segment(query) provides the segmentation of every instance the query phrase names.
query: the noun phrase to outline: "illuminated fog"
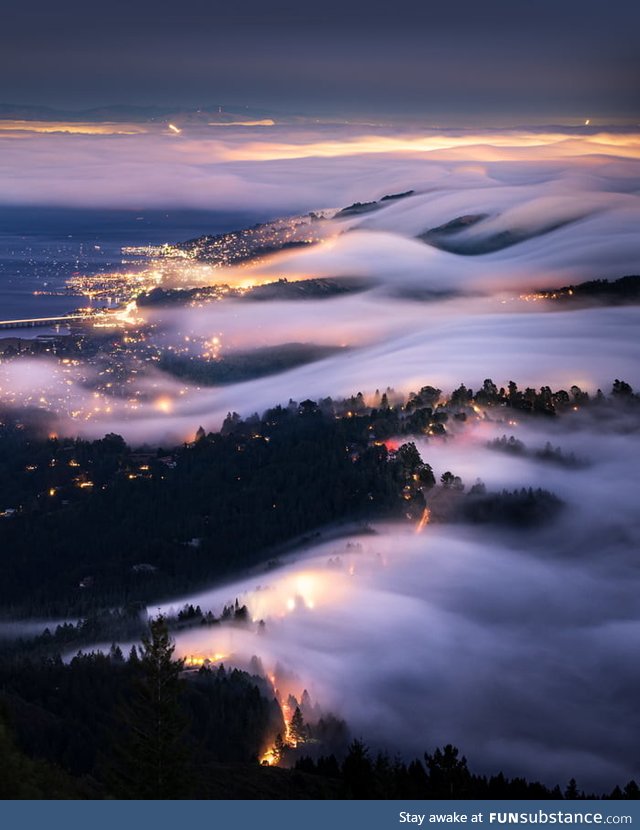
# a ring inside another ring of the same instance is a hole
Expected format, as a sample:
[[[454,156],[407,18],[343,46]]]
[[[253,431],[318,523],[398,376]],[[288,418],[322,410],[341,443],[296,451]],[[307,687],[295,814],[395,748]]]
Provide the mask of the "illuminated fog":
[[[52,411],[60,433],[98,436],[113,430],[134,443],[191,439],[199,425],[217,430],[229,410],[248,415],[282,402],[394,388],[405,393],[430,383],[448,393],[462,382],[476,390],[489,376],[499,385],[601,388],[607,394],[615,377],[640,388],[639,306],[580,308],[530,302],[522,296],[533,290],[640,273],[640,143],[637,134],[591,130],[405,134],[402,130],[303,125],[162,134],[160,130],[129,135],[1,134],[0,189],[6,203],[86,205],[86,182],[92,181],[93,207],[181,206],[223,209],[261,208],[278,215],[340,207],[414,189],[415,193],[372,212],[322,222],[319,244],[269,257],[256,264],[228,269],[172,264],[169,284],[258,283],[280,279],[356,277],[366,281],[366,290],[322,300],[272,301],[227,300],[195,308],[141,310],[157,341],[176,349],[191,338],[219,337],[220,355],[300,342],[339,347],[331,356],[265,378],[200,389],[154,369],[140,374],[135,405],[90,390],[96,369],[85,365],[63,366],[51,359],[0,365],[2,401]],[[430,523],[419,535],[409,525],[376,527],[377,535],[332,542],[298,553],[280,569],[172,603],[175,609],[188,599],[216,612],[238,596],[267,630],[224,626],[178,634],[182,655],[219,655],[242,664],[257,654],[270,672],[279,664],[324,708],[346,718],[353,735],[409,757],[448,741],[459,745],[475,769],[564,783],[574,775],[582,788],[600,790],[638,775],[638,716],[640,579],[638,572],[640,457],[637,423],[615,420],[603,425],[581,414],[517,424],[470,423],[446,441],[416,442],[437,476],[450,469],[470,486],[479,477],[492,489],[544,486],[566,503],[556,523],[533,532]],[[583,459],[586,466],[571,470],[489,450],[486,441],[511,433],[535,450],[550,442]],[[437,245],[428,232],[470,215],[475,221]]]
[[[346,718],[353,734],[364,736],[371,745],[410,757],[449,741],[460,746],[476,770],[517,774],[563,784],[574,775],[582,787],[600,790],[637,775],[636,730],[640,725],[636,702],[640,672],[636,658],[640,586],[636,559],[640,525],[635,504],[640,478],[636,462],[640,448],[638,437],[593,430],[587,423],[553,433],[519,425],[508,429],[532,448],[541,447],[549,437],[566,452],[575,450],[589,466],[573,470],[517,459],[487,449],[485,441],[504,434],[504,426],[484,422],[446,442],[419,445],[438,476],[447,468],[462,476],[469,486],[480,476],[491,489],[526,486],[551,488],[567,503],[560,520],[538,531],[502,531],[475,526],[429,524],[419,535],[411,525],[375,526],[376,534],[355,536],[297,552],[281,568],[187,598],[218,614],[227,602],[247,602],[253,620],[264,620],[267,628],[259,634],[255,625],[195,629],[177,634],[178,653],[246,665],[253,654],[260,657],[267,671],[289,676],[287,690],[299,695],[305,687],[322,707]],[[164,612],[181,607],[184,597],[162,607]]]
[[[295,342],[346,347],[333,356],[271,377],[218,388],[199,389],[154,371],[139,379],[140,402],[134,408],[107,396],[96,401],[83,382],[94,374],[91,367],[52,372],[50,364],[27,374],[7,365],[0,366],[0,387],[12,402],[54,410],[60,431],[93,435],[115,430],[133,441],[188,438],[199,425],[216,430],[229,410],[250,414],[282,401],[395,387],[403,392],[428,382],[449,390],[461,382],[477,387],[489,375],[501,385],[512,379],[526,385],[579,385],[595,390],[619,376],[638,386],[638,311],[633,307],[558,311],[520,299],[531,289],[556,287],[595,278],[613,279],[638,272],[640,257],[640,145],[636,133],[596,131],[424,132],[387,128],[275,125],[249,128],[191,128],[176,136],[146,127],[128,134],[45,134],[15,130],[0,135],[4,151],[0,171],[4,201],[77,205],[90,188],[98,206],[182,206],[224,209],[268,208],[275,215],[332,208],[413,189],[411,197],[383,203],[383,209],[319,223],[320,244],[272,256],[242,267],[221,268],[177,262],[162,265],[168,284],[241,284],[314,277],[355,277],[367,282],[367,291],[326,300],[215,303],[194,309],[145,310],[144,315],[163,344],[182,344],[187,337],[220,337],[221,354]],[[418,237],[465,216],[476,217],[468,227],[434,245]],[[160,395],[172,401],[158,409]]]

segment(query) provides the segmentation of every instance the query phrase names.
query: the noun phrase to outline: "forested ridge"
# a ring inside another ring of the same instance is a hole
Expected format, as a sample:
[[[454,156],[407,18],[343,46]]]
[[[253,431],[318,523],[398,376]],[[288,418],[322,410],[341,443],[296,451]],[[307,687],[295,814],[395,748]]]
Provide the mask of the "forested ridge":
[[[454,746],[428,750],[421,759],[397,760],[349,735],[348,726],[331,715],[293,708],[297,723],[285,723],[282,703],[258,663],[250,672],[213,663],[191,671],[173,657],[170,631],[189,626],[257,624],[237,602],[215,617],[209,609],[187,606],[158,626],[145,615],[147,603],[232,576],[256,564],[266,568],[293,539],[313,538],[318,528],[385,517],[417,523],[440,498],[453,520],[497,523],[530,530],[563,509],[559,498],[544,489],[489,493],[479,480],[468,489],[454,470],[436,476],[411,439],[416,435],[436,442],[461,429],[468,418],[485,417],[506,424],[515,416],[611,419],[637,412],[639,398],[625,381],[616,380],[609,396],[570,390],[499,388],[488,379],[476,393],[462,385],[447,398],[430,385],[405,398],[387,390],[368,402],[360,393],[344,400],[293,401],[245,419],[231,412],[218,433],[197,432],[195,439],[177,447],[131,447],[117,434],[92,441],[45,435],[25,417],[3,416],[0,434],[0,596],[5,614],[78,616],[80,620],[22,640],[5,640],[0,651],[0,792],[3,797],[51,798],[578,798],[585,795],[574,781],[559,787],[473,772]],[[550,446],[532,449],[506,436],[491,443],[493,450],[579,470],[589,462]],[[71,654],[97,641],[141,641],[142,645],[125,655],[115,643],[108,653]],[[165,672],[167,697],[159,702],[152,692],[155,671]],[[149,724],[161,710],[166,728],[154,749]],[[606,797],[638,798],[638,785],[624,782]],[[259,762],[266,747],[274,747],[282,767],[265,767]],[[285,737],[294,729],[300,740],[290,746]],[[162,757],[162,771],[153,766]]]
[[[183,662],[173,658],[173,646],[162,618],[154,620],[141,645],[126,656],[115,645],[108,654],[80,654],[66,664],[58,658],[34,661],[28,658],[0,658],[0,798],[278,798],[573,799],[589,797],[639,799],[640,790],[633,780],[605,794],[584,793],[572,778],[563,789],[497,773],[490,775],[475,774],[457,748],[447,744],[408,762],[368,748],[362,739],[349,739],[347,725],[326,714],[313,723],[306,723],[297,707],[288,730],[296,733],[297,746],[292,749],[281,743],[286,769],[261,765],[259,756],[265,747],[286,732],[281,707],[265,678],[219,665],[185,674]]]
[[[514,382],[501,389],[488,378],[476,393],[461,384],[446,400],[439,389],[427,385],[406,398],[387,390],[368,403],[361,393],[343,400],[293,401],[245,419],[231,412],[217,434],[199,429],[195,441],[176,447],[129,447],[118,434],[93,441],[41,435],[24,420],[5,414],[0,429],[0,599],[7,614],[85,615],[103,607],[121,607],[177,595],[268,560],[279,546],[332,523],[388,517],[418,518],[425,504],[424,492],[435,484],[433,472],[408,439],[417,436],[438,441],[482,409],[486,417],[506,420],[516,412],[529,417],[571,417],[587,413],[598,419],[615,418],[620,411],[637,413],[638,397],[627,383],[616,379],[609,397],[599,392],[594,398],[574,385],[569,392],[547,388],[519,390]],[[562,505],[547,491],[488,494],[473,486],[456,514],[462,520],[532,525],[555,514]],[[551,447],[530,454],[542,462],[581,464]],[[494,448],[522,454],[526,449],[506,439]],[[455,475],[446,471],[441,483],[458,487]]]

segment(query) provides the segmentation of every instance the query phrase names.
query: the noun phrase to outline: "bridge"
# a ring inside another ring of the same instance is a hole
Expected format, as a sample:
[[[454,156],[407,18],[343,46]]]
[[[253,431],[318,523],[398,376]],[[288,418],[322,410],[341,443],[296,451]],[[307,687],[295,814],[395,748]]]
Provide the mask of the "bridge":
[[[19,328],[27,328],[43,326],[54,326],[65,325],[75,320],[88,320],[87,316],[83,314],[70,314],[62,316],[47,317],[0,321],[0,330]]]

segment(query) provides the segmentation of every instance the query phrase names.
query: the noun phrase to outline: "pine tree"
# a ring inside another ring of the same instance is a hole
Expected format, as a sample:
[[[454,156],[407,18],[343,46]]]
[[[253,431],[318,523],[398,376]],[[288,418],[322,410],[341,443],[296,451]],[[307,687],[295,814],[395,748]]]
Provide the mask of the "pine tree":
[[[344,782],[347,798],[364,799],[376,797],[374,773],[367,746],[361,741],[355,739],[349,746],[348,753],[342,765],[342,777]]]
[[[640,789],[637,784],[634,780],[630,780],[627,784],[624,789],[624,798],[630,800],[640,800]]]
[[[564,798],[570,800],[574,800],[579,798],[580,796],[577,786],[577,781],[572,777],[564,793]]]
[[[467,766],[467,761],[465,757],[459,758],[459,749],[449,744],[441,750],[437,748],[432,755],[425,753],[425,761],[429,776],[429,785],[430,797],[439,799],[446,798],[467,798],[471,783],[471,775]]]
[[[292,743],[296,746],[305,742],[307,737],[307,728],[305,723],[299,705],[295,709],[289,725],[289,735]]]
[[[179,704],[181,681],[179,676],[184,662],[173,658],[174,648],[164,619],[159,617],[151,621],[149,635],[143,638],[139,662],[139,672],[134,699],[122,712],[122,723],[126,732],[121,746],[116,748],[113,781],[117,796],[128,798],[157,799],[180,798],[186,795],[189,781],[185,740],[186,723]]]

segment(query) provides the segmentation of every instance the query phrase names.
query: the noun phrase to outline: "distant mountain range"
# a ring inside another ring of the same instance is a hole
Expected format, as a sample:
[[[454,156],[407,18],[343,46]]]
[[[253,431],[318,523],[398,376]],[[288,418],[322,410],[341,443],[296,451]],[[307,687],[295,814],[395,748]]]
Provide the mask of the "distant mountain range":
[[[274,114],[266,110],[236,105],[210,105],[200,108],[116,105],[77,110],[58,109],[45,106],[36,106],[0,103],[0,120],[50,121],[81,122],[126,122],[151,123],[177,120],[183,123],[208,123],[213,122],[226,123],[242,120],[257,120],[274,119]]]

